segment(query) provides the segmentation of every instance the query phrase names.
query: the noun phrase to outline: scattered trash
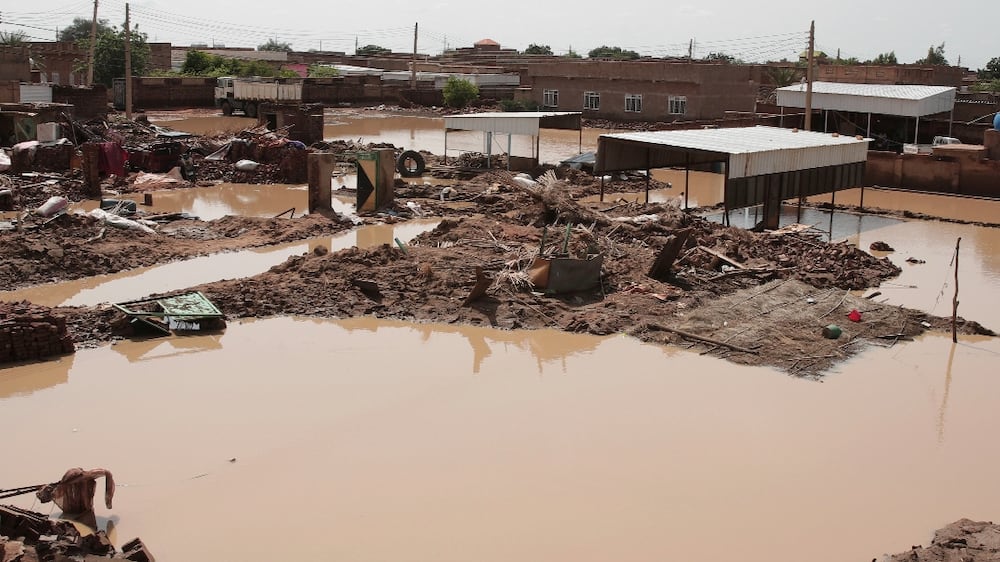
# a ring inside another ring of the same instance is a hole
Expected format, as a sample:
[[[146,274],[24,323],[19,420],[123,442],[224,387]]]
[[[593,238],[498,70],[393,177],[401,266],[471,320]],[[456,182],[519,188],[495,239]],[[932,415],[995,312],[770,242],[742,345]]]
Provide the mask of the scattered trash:
[[[817,302],[815,298],[810,297],[806,299],[806,303],[811,305],[816,303]]]
[[[856,309],[852,309],[847,315],[849,320],[853,322],[860,322],[863,314]]]
[[[149,234],[155,234],[155,231],[148,225],[143,223],[156,224],[149,221],[139,221],[126,218],[109,212],[102,209],[93,209],[88,215],[114,227],[129,230],[140,231]]]
[[[842,330],[840,326],[833,324],[825,326],[822,330],[822,334],[825,338],[830,339],[838,339],[842,334]]]
[[[876,251],[887,252],[891,252],[896,251],[889,244],[883,241],[876,241],[871,243],[870,248],[871,250]]]
[[[36,210],[36,213],[43,217],[51,217],[59,213],[65,212],[69,205],[69,201],[66,197],[60,196],[54,196],[50,198]]]
[[[920,323],[922,327],[928,328],[928,329],[932,327],[932,324],[928,322],[924,321],[921,321]]]
[[[441,190],[440,195],[440,200],[445,201],[451,198],[456,192],[454,188],[450,186],[446,186]]]
[[[908,257],[905,261],[911,264],[925,264],[926,262],[927,261],[918,258],[912,257]]]
[[[412,201],[407,201],[406,206],[418,217],[423,217],[424,213],[420,204]]]
[[[234,166],[236,170],[240,171],[249,172],[255,171],[260,165],[259,163],[252,160],[244,159],[238,161]]]

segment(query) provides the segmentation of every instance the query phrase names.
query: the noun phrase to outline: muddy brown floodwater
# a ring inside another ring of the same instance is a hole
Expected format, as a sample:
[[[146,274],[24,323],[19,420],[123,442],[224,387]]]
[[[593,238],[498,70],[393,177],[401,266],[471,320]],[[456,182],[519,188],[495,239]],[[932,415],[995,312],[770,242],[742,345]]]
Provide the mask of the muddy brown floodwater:
[[[59,362],[10,368],[0,378],[0,422],[9,428],[30,419],[31,431],[10,432],[6,447],[33,452],[5,468],[5,481],[26,484],[75,465],[113,467],[120,486],[115,509],[98,513],[116,520],[118,537],[141,536],[161,560],[210,561],[227,559],[468,560],[676,560],[819,561],[868,560],[924,541],[931,530],[961,516],[989,519],[1000,502],[1000,448],[983,445],[1000,424],[997,342],[969,339],[956,346],[942,336],[867,352],[821,384],[618,337],[602,338],[544,331],[526,332],[355,320],[328,321],[279,318],[231,325],[224,335],[130,342],[78,353]]]
[[[80,351],[59,361],[9,367],[0,371],[0,425],[27,429],[6,433],[6,450],[31,452],[5,464],[4,482],[23,486],[56,477],[70,466],[111,467],[120,483],[114,510],[97,510],[123,540],[139,535],[162,561],[305,559],[424,561],[593,560],[743,560],[751,562],[870,560],[929,541],[933,530],[962,517],[992,521],[1000,518],[1000,447],[992,446],[1000,425],[999,340],[963,336],[957,346],[941,333],[864,352],[816,382],[619,336],[602,337],[355,319],[275,318],[231,323],[224,334],[135,341]],[[896,248],[889,256],[904,272],[880,287],[882,300],[944,315],[951,308],[950,262],[957,236],[962,238],[960,314],[996,330],[1000,321],[1000,229],[837,212],[833,239],[846,239],[864,248],[879,239]],[[241,276],[249,254],[235,254],[231,264],[223,256],[177,264],[184,272],[139,272],[132,280],[99,279],[33,288],[16,294],[40,303],[97,302],[124,294],[185,288],[207,269],[214,278]],[[203,213],[270,213],[301,199],[297,188],[251,186],[154,196],[161,209]],[[440,153],[444,145],[441,119],[358,114],[327,126],[327,137],[386,142]],[[865,204],[995,223],[997,203],[866,189]],[[710,205],[722,198],[719,176],[692,174],[691,205]],[[576,136],[544,131],[542,160],[576,154]],[[358,230],[345,244],[370,245],[413,234],[390,228]],[[684,172],[667,171],[654,176],[673,185],[652,195],[666,199],[681,196]],[[803,221],[826,229],[830,213],[808,208]],[[269,250],[284,255],[311,251],[318,240]],[[733,223],[755,220],[750,209],[732,214]],[[852,191],[838,194],[837,203],[852,203]],[[781,223],[793,222],[796,210],[789,206]],[[481,140],[469,139],[470,150],[482,150]]]

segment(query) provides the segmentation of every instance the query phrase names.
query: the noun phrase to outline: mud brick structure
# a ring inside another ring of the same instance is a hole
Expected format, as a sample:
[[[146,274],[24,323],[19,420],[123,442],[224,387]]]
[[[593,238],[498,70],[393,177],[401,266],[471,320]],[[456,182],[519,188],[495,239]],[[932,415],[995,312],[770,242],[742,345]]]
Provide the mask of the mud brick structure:
[[[74,344],[68,333],[65,318],[53,314],[51,309],[23,301],[14,303],[0,302],[0,364],[12,362],[39,359],[74,352]]]

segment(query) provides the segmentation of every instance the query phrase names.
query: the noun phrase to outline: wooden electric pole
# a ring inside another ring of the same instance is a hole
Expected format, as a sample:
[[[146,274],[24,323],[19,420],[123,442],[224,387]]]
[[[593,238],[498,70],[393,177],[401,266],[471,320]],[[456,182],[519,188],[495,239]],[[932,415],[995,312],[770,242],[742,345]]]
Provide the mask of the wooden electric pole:
[[[417,60],[418,26],[418,21],[414,27],[414,33],[413,50],[411,62],[411,73],[410,86],[411,90],[416,90],[417,70]]]
[[[953,343],[957,343],[957,313],[959,302],[958,298],[959,294],[959,278],[958,274],[959,264],[959,252],[961,237],[956,240],[956,245],[954,259],[954,275],[955,289],[953,299],[952,330],[952,335]]]
[[[125,5],[125,96],[125,103],[126,119],[132,119],[132,76],[131,53],[131,39],[130,16],[129,4],[127,2]]]
[[[804,128],[807,132],[812,130],[812,102],[813,80],[814,53],[815,43],[815,23],[811,20],[809,35],[809,39],[807,55],[807,85],[805,101],[805,117]]]
[[[93,85],[94,69],[94,63],[96,40],[98,0],[94,0],[92,24],[91,27],[89,45],[88,64],[87,83],[88,87]]]

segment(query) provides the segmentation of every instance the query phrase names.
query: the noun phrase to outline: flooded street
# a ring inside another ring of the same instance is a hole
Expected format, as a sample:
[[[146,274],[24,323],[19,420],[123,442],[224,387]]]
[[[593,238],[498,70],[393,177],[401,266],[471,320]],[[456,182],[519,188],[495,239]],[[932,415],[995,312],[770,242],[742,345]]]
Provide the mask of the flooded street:
[[[621,334],[601,337],[545,330],[515,331],[358,318],[339,320],[279,317],[231,322],[223,334],[124,341],[51,361],[0,368],[0,425],[26,429],[7,433],[8,450],[28,452],[4,467],[4,482],[13,486],[55,480],[69,467],[108,467],[119,484],[113,509],[97,508],[99,522],[113,521],[119,544],[139,535],[160,562],[237,560],[466,561],[740,560],[749,562],[864,561],[929,543],[933,530],[959,518],[1000,519],[1000,448],[993,445],[1000,423],[1000,339],[934,333],[886,347],[875,345],[814,382],[770,368],[743,366],[685,349],[645,344]],[[882,285],[877,300],[945,316],[951,311],[954,241],[962,237],[960,315],[997,331],[1000,320],[1000,229],[836,211],[805,209],[801,221],[865,249],[882,240],[896,249],[885,255],[903,271]],[[437,220],[416,220],[269,247],[214,255],[111,275],[0,293],[0,301],[25,299],[47,306],[117,302],[218,280],[252,276],[322,244],[333,250],[391,244],[434,228]],[[230,214],[264,217],[307,206],[303,186],[228,185],[155,192],[153,211],[191,213],[208,220]],[[443,119],[359,113],[327,115],[326,137],[443,152]],[[997,223],[1000,203],[866,188],[864,205]],[[691,172],[689,206],[709,206],[723,200],[722,175]],[[542,131],[541,160],[552,162],[578,153],[576,132]],[[673,186],[651,192],[651,201],[683,201],[685,172],[667,169],[652,176]],[[190,116],[164,125],[196,132],[250,119]],[[484,151],[480,133],[448,134],[448,150]],[[731,212],[731,224],[750,227],[760,218],[750,209]],[[644,198],[642,193],[617,194],[609,181],[604,203]],[[48,513],[50,508],[24,495],[9,502]],[[858,204],[860,189],[837,193],[837,203]],[[599,130],[585,130],[582,150],[594,150]],[[785,206],[781,225],[797,221],[795,206]],[[353,185],[354,175],[335,177],[334,188]],[[337,199],[338,211],[352,212],[352,199]],[[516,156],[532,150],[515,139]]]
[[[989,519],[1000,501],[1000,449],[984,445],[984,436],[1000,426],[994,365],[1000,345],[973,339],[954,347],[942,337],[868,352],[820,384],[618,337],[602,338],[547,332],[507,332],[365,320],[327,321],[281,318],[233,325],[222,335],[126,343],[78,353],[60,362],[8,369],[0,379],[0,421],[8,426],[31,417],[32,431],[12,433],[8,445],[34,454],[6,467],[7,480],[30,483],[76,465],[112,467],[119,484],[115,510],[98,509],[98,515],[115,519],[118,537],[141,536],[161,560],[326,558],[342,560],[632,560],[729,559],[738,548],[740,560],[866,560],[928,540],[930,530],[961,516]],[[253,536],[295,539],[246,540]]]

